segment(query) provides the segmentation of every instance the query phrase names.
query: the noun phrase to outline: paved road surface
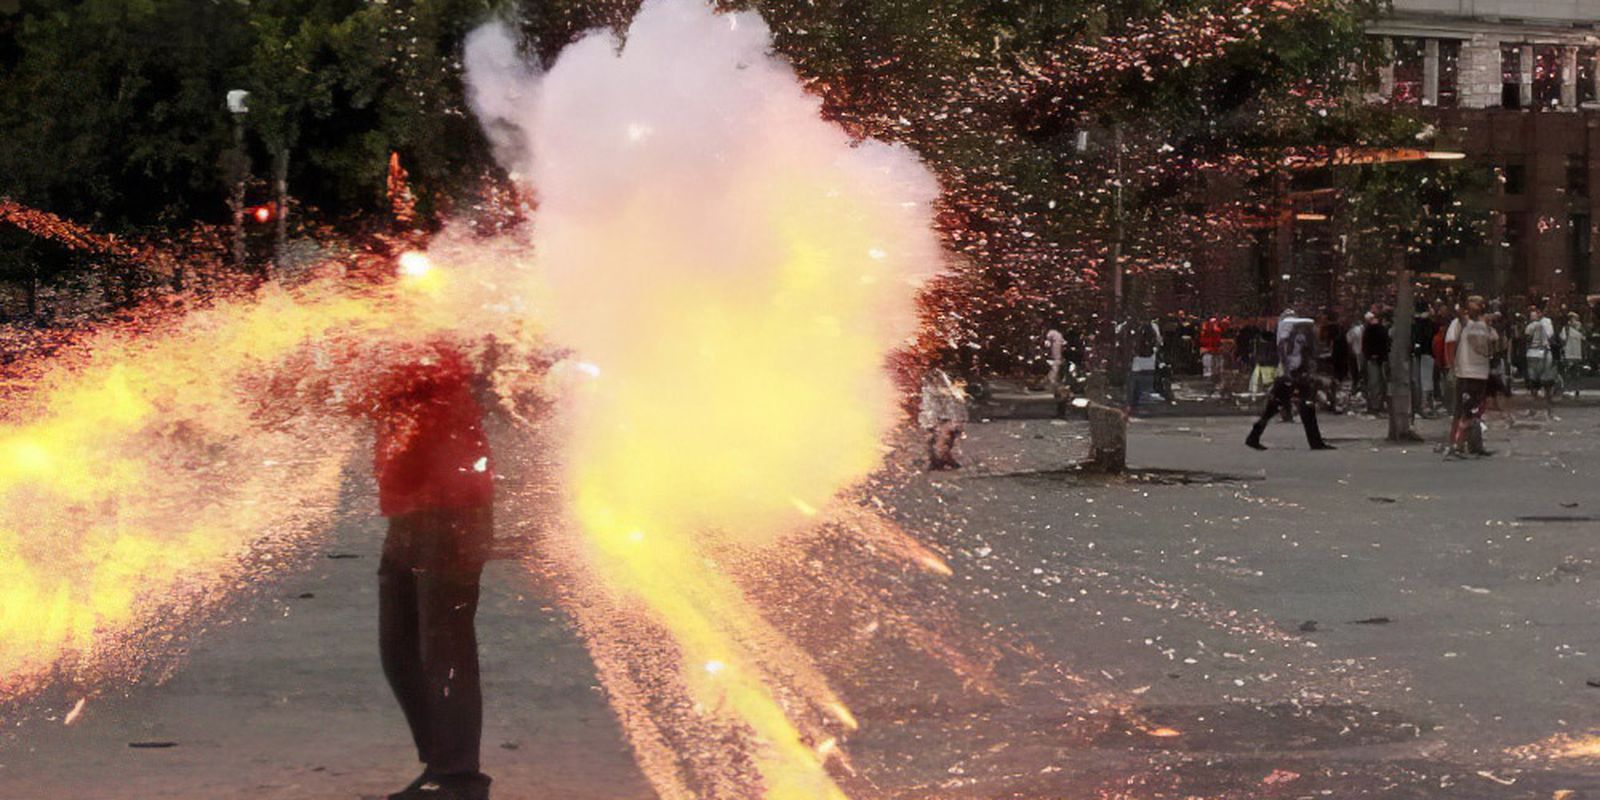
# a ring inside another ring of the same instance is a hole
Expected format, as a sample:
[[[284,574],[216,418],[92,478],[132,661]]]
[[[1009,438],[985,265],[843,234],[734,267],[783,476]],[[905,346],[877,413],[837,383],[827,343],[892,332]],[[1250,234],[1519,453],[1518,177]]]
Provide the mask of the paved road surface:
[[[856,796],[906,798],[1263,797],[1550,798],[1558,789],[1600,799],[1600,757],[1558,757],[1533,743],[1600,733],[1600,630],[1600,410],[1571,409],[1561,421],[1493,431],[1494,459],[1447,464],[1428,446],[1400,448],[1379,443],[1383,421],[1345,417],[1327,421],[1336,453],[1307,452],[1296,428],[1274,425],[1267,454],[1245,450],[1240,418],[1135,421],[1129,459],[1146,471],[1112,482],[1061,470],[1082,427],[1040,420],[973,424],[960,473],[918,473],[912,447],[897,452],[877,494],[895,518],[943,553],[956,573],[940,579],[839,541],[822,542],[751,588],[772,601],[774,620],[813,647],[864,726],[847,744],[857,776],[841,778]],[[357,798],[395,789],[413,774],[407,738],[376,666],[373,581],[380,524],[352,513],[304,570],[231,611],[230,622],[203,635],[169,681],[94,700],[73,727],[37,717],[12,728],[0,742],[0,799]],[[632,762],[579,642],[522,564],[492,564],[480,620],[489,698],[486,759],[500,799],[650,798],[650,789]],[[129,749],[129,742],[175,741],[169,749]],[[846,592],[821,592],[825,577],[844,581]]]

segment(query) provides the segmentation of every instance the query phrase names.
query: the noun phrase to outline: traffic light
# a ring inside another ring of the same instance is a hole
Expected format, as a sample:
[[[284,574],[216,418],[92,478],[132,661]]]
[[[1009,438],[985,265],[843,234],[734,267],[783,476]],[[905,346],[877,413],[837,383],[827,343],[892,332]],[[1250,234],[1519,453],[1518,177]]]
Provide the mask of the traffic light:
[[[274,203],[270,202],[245,208],[245,214],[256,223],[261,224],[266,224],[272,221],[276,218],[276,208]]]

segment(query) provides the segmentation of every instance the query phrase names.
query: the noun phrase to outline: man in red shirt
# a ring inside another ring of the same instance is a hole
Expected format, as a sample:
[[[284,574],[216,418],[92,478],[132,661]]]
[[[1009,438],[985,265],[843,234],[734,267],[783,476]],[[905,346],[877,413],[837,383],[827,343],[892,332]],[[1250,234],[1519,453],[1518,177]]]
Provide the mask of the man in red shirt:
[[[360,403],[376,423],[375,467],[381,512],[389,522],[379,569],[380,652],[384,671],[410,728],[424,771],[406,790],[390,795],[390,800],[487,800],[490,779],[480,772],[482,705],[475,623],[480,577],[493,536],[493,476],[482,411],[473,391],[474,369],[462,353],[444,342],[411,349],[381,367],[370,392]]]

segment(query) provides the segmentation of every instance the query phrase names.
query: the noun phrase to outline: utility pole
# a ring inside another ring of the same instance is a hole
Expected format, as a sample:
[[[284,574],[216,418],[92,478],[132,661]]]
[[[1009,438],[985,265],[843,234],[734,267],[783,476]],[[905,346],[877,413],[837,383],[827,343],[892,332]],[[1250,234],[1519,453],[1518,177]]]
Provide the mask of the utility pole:
[[[283,275],[287,257],[286,243],[288,208],[287,178],[289,154],[288,145],[286,141],[277,151],[274,158],[274,182],[276,198],[276,206],[274,248],[272,266],[267,277],[272,277],[272,273]]]
[[[1121,123],[1113,125],[1113,202],[1111,226],[1111,242],[1104,271],[1111,276],[1106,299],[1104,318],[1100,327],[1099,368],[1090,378],[1086,392],[1097,399],[1108,397],[1111,373],[1119,364],[1118,327],[1122,320],[1124,304],[1124,270],[1123,255],[1125,235],[1124,212],[1123,163],[1124,138]],[[1087,150],[1087,137],[1079,135],[1079,152]]]
[[[1420,442],[1424,440],[1412,430],[1412,392],[1417,389],[1411,385],[1412,341],[1412,328],[1414,316],[1413,282],[1406,256],[1406,246],[1402,243],[1396,245],[1393,257],[1395,277],[1395,305],[1389,357],[1389,426],[1387,440],[1391,442]]]

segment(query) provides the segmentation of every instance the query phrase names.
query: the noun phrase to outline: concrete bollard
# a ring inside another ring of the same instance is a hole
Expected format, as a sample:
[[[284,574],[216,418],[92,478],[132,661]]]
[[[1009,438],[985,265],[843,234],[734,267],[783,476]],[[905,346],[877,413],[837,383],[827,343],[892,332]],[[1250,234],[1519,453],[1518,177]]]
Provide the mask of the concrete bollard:
[[[1090,428],[1090,454],[1086,468],[1099,472],[1110,474],[1121,474],[1126,468],[1127,416],[1122,410],[1092,402],[1086,410]]]

